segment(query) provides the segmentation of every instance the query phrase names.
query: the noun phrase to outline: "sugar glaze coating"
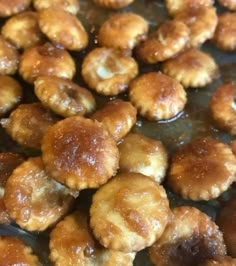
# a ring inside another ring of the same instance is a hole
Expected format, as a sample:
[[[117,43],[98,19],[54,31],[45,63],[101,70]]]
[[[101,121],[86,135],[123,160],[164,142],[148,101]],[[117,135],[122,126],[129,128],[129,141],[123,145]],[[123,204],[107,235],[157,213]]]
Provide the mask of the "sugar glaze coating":
[[[114,265],[125,266],[132,266],[135,255],[135,253],[124,253],[102,247],[94,238],[90,230],[89,225],[89,218],[84,211],[79,210],[65,217],[64,220],[57,224],[50,234],[50,258],[56,266],[82,266],[80,265],[92,266],[96,265],[103,266],[110,266]]]
[[[177,150],[173,156],[168,177],[168,184],[175,192],[188,199],[197,200],[209,200],[215,198],[228,189],[235,180],[236,166],[236,159],[229,146],[211,137],[206,137],[194,140],[184,145]]]
[[[100,6],[105,8],[118,9],[123,8],[127,6],[133,2],[135,1],[133,0],[93,0],[95,4],[96,4]]]
[[[136,52],[137,54],[144,62],[153,64],[159,62],[164,61],[174,56],[182,50],[184,49],[188,42],[190,37],[190,30],[183,22],[175,20],[167,20],[161,24],[159,28],[154,32],[145,40],[137,47]]]
[[[40,157],[29,158],[29,159],[21,164],[16,168],[8,179],[6,185],[4,197],[4,202],[11,218],[20,226],[25,229],[31,231],[43,231],[53,225],[67,213],[71,209],[74,199],[69,193],[68,189],[53,179],[45,172],[43,163]]]
[[[159,120],[169,119],[174,117],[182,111],[187,101],[186,93],[183,87],[179,82],[172,78],[160,72],[150,72],[141,75],[132,81],[129,88],[129,96],[130,100],[134,106],[138,109],[139,114],[150,120],[156,121]]]
[[[133,49],[138,43],[146,38],[148,30],[148,24],[146,20],[140,16],[130,12],[125,13],[119,13],[112,16],[102,24],[99,30],[98,35],[98,42],[100,46],[115,48],[120,49]],[[122,36],[121,34],[122,31]]]
[[[109,178],[116,174],[118,168],[119,154],[117,146],[115,141],[109,134],[102,124],[79,116],[73,116],[60,121],[51,127],[44,136],[42,144],[42,155],[46,170],[53,178],[74,190],[79,190],[87,188],[95,188],[107,182]]]
[[[15,141],[21,145],[28,147],[39,149],[41,148],[41,142],[44,135],[48,128],[52,125],[58,121],[58,117],[49,110],[44,108],[41,103],[33,103],[31,104],[22,104],[17,107],[14,111],[12,111],[9,117],[0,120],[0,123],[6,131]]]
[[[137,119],[137,111],[135,107],[129,102],[128,102],[118,99],[111,101],[106,104],[100,109],[95,112],[90,118],[97,121],[101,122],[116,141],[119,142],[131,129],[135,124]]]
[[[89,87],[94,90],[98,93],[102,95],[109,96],[117,95],[126,91],[130,82],[138,73],[138,65],[134,59],[129,55],[131,54],[121,51],[115,49],[102,47],[103,48],[96,48],[86,55],[83,61],[82,66],[82,74],[83,78]]]
[[[28,82],[32,83],[40,76],[44,76],[46,75],[51,76],[55,76],[63,78],[72,79],[74,75],[76,70],[75,63],[71,55],[65,50],[54,46],[50,43],[46,43],[43,45],[36,46],[25,50],[22,55],[19,66],[19,72],[23,79]],[[37,62],[37,64],[34,63]]]
[[[19,265],[42,266],[37,256],[33,254],[31,247],[27,246],[24,242],[16,237],[12,236],[0,236],[0,254],[1,252],[0,261],[0,265]]]
[[[88,90],[69,80],[52,76],[39,76],[34,83],[34,89],[35,93],[40,100],[44,106],[50,109],[59,115],[64,116],[62,117],[67,117],[75,115],[79,115],[83,116],[87,114],[92,112],[95,108],[96,104],[94,97]]]
[[[135,252],[143,249],[148,246],[152,245],[162,234],[167,224],[169,217],[169,205],[165,190],[153,180],[150,178],[141,174],[133,173],[124,173],[116,176],[109,182],[97,190],[93,197],[93,201],[90,210],[90,225],[95,236],[103,246],[116,250],[124,252]]]
[[[1,31],[4,38],[8,40],[12,43],[18,48],[21,49],[25,49],[34,46],[42,44],[45,39],[38,25],[38,14],[35,12],[29,11],[25,11],[10,18],[6,21],[2,27]]]
[[[158,183],[161,183],[164,179],[166,172],[168,164],[168,157],[167,152],[163,144],[159,141],[145,136],[141,134],[129,133],[123,140],[119,145],[120,156],[120,160],[119,164],[121,172],[134,172],[143,174],[152,178]]]
[[[157,266],[197,266],[206,259],[213,258],[218,255],[222,256],[226,255],[226,248],[224,242],[222,233],[214,222],[204,213],[193,207],[187,206],[183,206],[172,209],[171,219],[164,232],[160,238],[153,246],[149,248],[149,253],[151,261]]]
[[[210,103],[209,105],[212,117],[215,122],[216,126],[224,130],[233,135],[235,135],[236,133],[236,114],[235,112],[236,108],[235,104],[236,90],[236,83],[234,82],[229,82],[223,84],[217,88],[214,92],[211,97]]]
[[[236,197],[234,196],[223,204],[222,205],[217,217],[216,222],[221,230],[222,230],[225,242],[225,243],[227,247],[228,254],[235,258],[236,256],[236,227],[235,223],[236,213]]]

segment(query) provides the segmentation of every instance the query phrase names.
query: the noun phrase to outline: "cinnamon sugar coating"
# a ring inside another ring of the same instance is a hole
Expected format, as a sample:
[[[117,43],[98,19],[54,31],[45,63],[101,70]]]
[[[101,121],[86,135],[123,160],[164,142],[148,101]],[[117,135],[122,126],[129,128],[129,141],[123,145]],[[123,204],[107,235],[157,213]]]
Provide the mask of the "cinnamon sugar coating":
[[[72,189],[79,190],[87,188],[95,188],[107,182],[107,180],[115,174],[118,167],[119,155],[118,149],[114,140],[100,123],[78,116],[74,116],[65,119],[57,123],[48,130],[43,139],[42,147],[43,159],[47,172],[55,179]]]
[[[168,60],[163,64],[162,69],[165,74],[170,76],[179,81],[186,88],[191,87],[196,88],[203,87],[212,82],[212,80],[218,76],[218,67],[215,61],[210,55],[195,48],[191,48],[181,53],[174,58]]]
[[[236,1],[234,0],[218,0],[219,3],[223,6],[227,8],[232,11],[236,11]]]
[[[50,40],[50,41],[56,45],[60,45],[67,49],[72,50],[79,51],[83,49],[87,46],[88,42],[88,35],[82,24],[78,18],[74,15],[58,7],[50,7],[50,8],[39,10],[39,26],[41,30]]]
[[[138,46],[136,50],[137,54],[144,62],[149,63],[155,63],[163,61],[174,56],[181,51],[185,47],[189,40],[190,32],[189,28],[182,22],[173,20],[167,20],[161,24],[159,28],[154,32],[143,42]]]
[[[24,51],[20,59],[19,72],[25,81],[32,83],[40,76],[55,76],[63,78],[72,79],[75,73],[76,69],[74,61],[70,54],[66,50],[56,47],[49,43],[40,46],[36,46],[28,49]],[[34,63],[37,62],[37,64]]]
[[[209,105],[210,107],[211,114],[215,122],[217,127],[224,130],[233,135],[236,135],[236,105],[235,101],[236,93],[236,83],[234,82],[228,82],[230,83],[225,83],[218,87],[213,94]]]
[[[67,117],[75,115],[80,115],[82,116],[92,112],[95,108],[96,104],[95,100],[92,94],[86,89],[69,80],[52,76],[39,76],[34,83],[34,89],[35,93],[40,100],[44,106],[50,109],[59,115],[64,116],[62,117]]]
[[[35,12],[29,11],[25,11],[10,18],[6,21],[2,27],[1,32],[4,38],[11,42],[13,44],[18,48],[26,49],[27,48],[37,45],[42,44],[44,38],[39,28],[38,23],[38,14]]]
[[[69,211],[74,201],[73,197],[69,195],[69,190],[65,187],[53,179],[45,172],[43,163],[40,157],[29,158],[29,159],[17,167],[7,181],[5,189],[4,202],[11,218],[21,227],[30,231],[42,231],[53,225]]]
[[[236,158],[229,146],[217,140],[210,137],[201,138],[184,145],[177,150],[174,155],[173,155],[168,178],[168,184],[174,191],[182,196],[182,197],[193,200],[209,200],[215,198],[228,189],[235,180],[236,168]]]
[[[166,149],[160,141],[150,138],[140,134],[129,133],[124,139],[122,143],[118,146],[120,153],[120,160],[119,164],[121,172],[134,172],[143,174],[152,178],[158,183],[161,183],[164,179],[168,164],[168,157]]]
[[[0,224],[9,224],[11,221],[10,217],[7,211],[4,203],[3,198],[5,191],[5,186],[8,178],[16,167],[24,161],[22,160],[24,160],[22,156],[16,153],[8,152],[1,152],[0,155]]]
[[[0,0],[0,17],[7,17],[12,15],[23,11],[27,9],[30,5],[31,4],[31,0]]]
[[[15,265],[36,266],[41,266],[41,263],[40,263],[38,258],[33,254],[32,253],[32,248],[26,245],[22,242],[23,241],[13,236],[0,236],[0,255],[1,253],[0,260],[0,265],[9,266]]]
[[[189,45],[192,47],[197,47],[201,45],[207,40],[212,38],[214,34],[218,22],[218,18],[215,7],[209,6],[211,7],[202,6],[197,8],[192,8],[186,9],[179,13],[175,16],[175,19],[184,23],[189,27],[190,31],[190,36]]]
[[[200,266],[236,266],[236,259],[232,258],[228,256],[219,256],[213,259],[210,259],[199,265]]]
[[[89,87],[94,90],[98,93],[104,95],[116,95],[122,93],[127,89],[130,82],[138,73],[138,65],[134,59],[128,53],[110,48],[106,48],[96,48],[86,55],[83,61],[82,66],[82,74],[83,78]]]
[[[235,222],[236,216],[236,198],[234,195],[234,197],[224,203],[219,212],[217,217],[216,222],[221,230],[222,230],[224,238],[228,253],[230,255],[234,258],[236,258],[236,226]]]
[[[0,75],[13,75],[17,72],[19,63],[19,54],[15,46],[14,46],[9,42],[6,40],[1,36],[0,37]]]
[[[226,248],[223,239],[222,233],[214,222],[204,213],[193,207],[187,206],[183,206],[181,207],[177,207],[172,210],[171,220],[160,238],[149,250],[150,258],[154,265],[163,266],[196,266],[200,263],[209,258],[213,258],[217,255],[223,256],[226,255]]]
[[[148,246],[152,245],[161,235],[165,228],[169,218],[169,205],[165,190],[162,186],[158,185],[155,181],[148,177],[141,174],[133,173],[128,173],[124,174],[120,174],[115,177],[109,182],[100,188],[98,190],[94,195],[92,204],[90,210],[90,225],[95,236],[104,247],[125,252],[133,252],[141,250]]]
[[[137,119],[137,117],[136,119],[137,111],[130,102],[126,102],[122,100],[118,99],[106,103],[106,104],[100,109],[95,112],[90,118],[97,121],[101,122],[105,127],[111,135],[117,142],[123,138],[131,129],[135,124]]]
[[[53,7],[63,9],[63,10],[75,15],[77,14],[80,8],[79,1],[79,0],[41,0],[33,0],[33,4],[35,9],[39,11],[40,10]]]
[[[19,82],[11,77],[9,76],[0,76],[0,116],[2,116],[6,114],[15,107],[16,107],[17,103],[18,105],[22,99],[23,90]]]
[[[170,15],[174,16],[181,12],[185,10],[190,10],[193,8],[197,8],[203,6],[207,6],[205,7],[212,6],[214,2],[214,0],[165,0],[166,7]]]
[[[57,224],[50,234],[50,258],[56,266],[82,266],[80,265],[92,266],[96,265],[103,266],[112,266],[116,265],[123,266],[132,266],[135,255],[135,253],[124,253],[104,248],[94,239],[89,227],[89,217],[81,211],[77,211],[67,216],[64,220]]]
[[[118,13],[113,15],[107,20],[103,23],[99,30],[98,35],[98,42],[100,46],[115,48],[120,49],[133,49],[138,43],[146,38],[148,30],[148,23],[145,19],[138,15],[130,12],[125,13]]]
[[[125,7],[129,5],[133,2],[135,1],[133,0],[93,0],[95,4],[96,4],[100,6],[105,8],[118,9]]]
[[[129,96],[130,100],[134,106],[138,109],[139,114],[150,120],[160,120],[173,118],[175,116],[183,110],[186,103],[187,102],[186,93],[184,89],[180,83],[174,79],[160,72],[150,72],[141,75],[132,81],[130,85],[129,92]]]
[[[219,14],[219,19],[217,27],[214,35],[212,40],[215,45],[219,48],[226,51],[236,51],[236,13],[234,12],[226,12],[220,15]]]
[[[33,103],[31,104],[22,104],[18,106],[15,110],[11,112],[9,118],[1,119],[0,122],[2,126],[11,137],[17,142],[21,145],[28,147],[35,148],[40,148],[42,139],[43,136],[49,127],[55,123],[58,119],[53,113],[43,107],[41,103]]]

